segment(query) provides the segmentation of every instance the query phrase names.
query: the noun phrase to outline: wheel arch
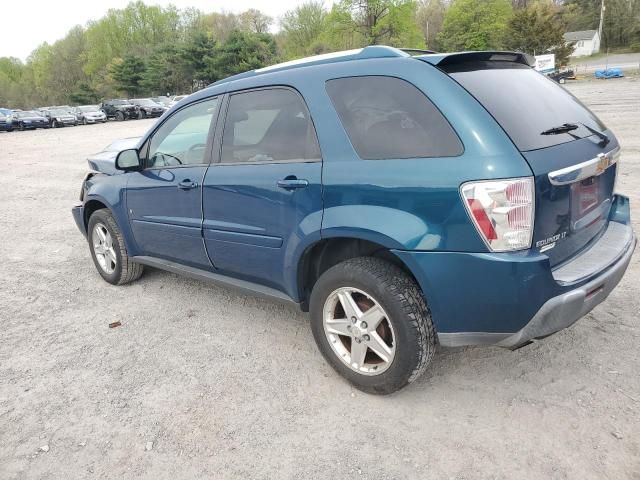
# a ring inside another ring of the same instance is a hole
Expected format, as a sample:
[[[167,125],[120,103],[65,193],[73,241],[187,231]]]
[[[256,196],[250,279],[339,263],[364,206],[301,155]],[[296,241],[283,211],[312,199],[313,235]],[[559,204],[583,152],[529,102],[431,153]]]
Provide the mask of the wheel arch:
[[[103,197],[95,194],[90,194],[85,201],[83,215],[88,238],[90,234],[88,230],[89,219],[94,212],[101,209],[107,209],[111,213],[120,229],[126,248],[130,255],[135,255],[137,251],[136,245],[134,241],[126,213],[122,213]]]
[[[364,236],[344,236],[340,235],[327,237],[323,237],[307,247],[300,257],[297,267],[296,283],[301,307],[303,311],[308,311],[310,294],[315,283],[322,274],[330,268],[339,263],[354,258],[366,256],[383,259],[397,266],[411,277],[420,289],[420,285],[409,266],[393,252],[394,245],[387,242],[373,240]]]

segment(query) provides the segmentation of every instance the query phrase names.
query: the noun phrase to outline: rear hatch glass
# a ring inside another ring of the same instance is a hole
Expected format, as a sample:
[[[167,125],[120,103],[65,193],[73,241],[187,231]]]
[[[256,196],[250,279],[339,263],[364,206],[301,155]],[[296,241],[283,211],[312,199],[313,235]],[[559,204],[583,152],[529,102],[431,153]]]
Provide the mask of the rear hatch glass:
[[[577,99],[562,87],[526,65],[511,62],[493,61],[474,61],[447,65],[441,68],[479,101],[504,130],[529,164],[535,176],[536,192],[536,208],[533,241],[533,248],[548,254],[552,266],[568,261],[598,237],[607,225],[612,200],[617,165],[614,163],[618,149],[618,142],[598,118]],[[568,175],[569,181],[551,182],[549,175],[565,169],[575,172],[575,178]],[[590,176],[579,175],[581,165],[586,162],[599,163]],[[601,155],[606,155],[603,165]]]

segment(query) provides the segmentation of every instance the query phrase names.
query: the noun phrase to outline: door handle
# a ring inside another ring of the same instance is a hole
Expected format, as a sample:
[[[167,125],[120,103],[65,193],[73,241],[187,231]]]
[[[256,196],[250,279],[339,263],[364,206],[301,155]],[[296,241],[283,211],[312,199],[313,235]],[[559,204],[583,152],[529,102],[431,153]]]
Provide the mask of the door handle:
[[[179,188],[183,190],[187,190],[192,189],[197,187],[199,185],[195,182],[194,182],[189,179],[186,179],[178,183],[178,188]]]
[[[289,190],[297,189],[306,188],[309,184],[308,180],[304,179],[299,179],[294,176],[289,176],[277,182],[277,186],[284,189]]]

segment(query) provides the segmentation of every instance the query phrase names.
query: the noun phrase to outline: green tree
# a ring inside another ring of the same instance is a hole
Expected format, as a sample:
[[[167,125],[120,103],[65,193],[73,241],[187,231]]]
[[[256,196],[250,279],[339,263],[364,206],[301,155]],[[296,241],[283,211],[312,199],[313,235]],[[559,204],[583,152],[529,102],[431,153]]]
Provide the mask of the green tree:
[[[507,0],[454,0],[445,15],[442,30],[438,36],[438,40],[446,51],[498,49],[504,48],[507,25],[512,13],[511,1]]]
[[[115,63],[111,69],[111,75],[115,83],[116,90],[127,94],[129,98],[134,97],[144,89],[142,83],[145,75],[146,67],[144,61],[139,57],[132,55],[127,55],[122,61]]]
[[[282,50],[286,58],[294,58],[307,55],[314,53],[322,53],[325,47],[320,43],[320,37],[325,29],[325,21],[327,17],[327,13],[321,0],[313,0],[302,4],[292,10],[285,13],[280,23],[282,34]]]
[[[213,55],[207,57],[210,66],[211,78],[217,80],[236,74],[270,65],[276,61],[276,45],[272,36],[264,34],[258,34],[240,31],[236,30],[231,33],[228,39],[217,48]]]
[[[273,19],[260,11],[252,8],[243,12],[239,15],[239,19],[241,30],[261,34],[267,34],[271,25],[273,24]]]
[[[423,39],[415,19],[417,6],[416,2],[412,0],[341,0],[342,8],[350,12],[354,28],[361,34],[365,45],[380,44],[387,44],[406,47],[418,47],[423,46]]]
[[[72,103],[77,104],[83,105],[92,104],[98,103],[99,99],[99,94],[91,86],[86,83],[80,83],[74,91],[69,95],[69,99]]]
[[[418,25],[422,31],[426,46],[431,49],[437,50],[441,49],[438,39],[438,35],[442,28],[443,22],[447,7],[445,0],[421,0],[418,6],[416,17]]]
[[[509,49],[525,52],[533,55],[553,52],[556,56],[556,63],[560,66],[566,65],[572,48],[566,49],[563,36],[566,31],[566,25],[560,14],[560,8],[548,0],[541,0],[530,4],[526,7],[515,11],[508,24],[505,46]]]

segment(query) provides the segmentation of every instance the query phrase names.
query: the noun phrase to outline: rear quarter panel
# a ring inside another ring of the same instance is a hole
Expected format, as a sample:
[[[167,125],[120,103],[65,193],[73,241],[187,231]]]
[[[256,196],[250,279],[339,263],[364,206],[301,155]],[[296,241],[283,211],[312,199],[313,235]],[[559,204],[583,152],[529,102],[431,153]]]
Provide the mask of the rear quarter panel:
[[[300,82],[300,88],[306,99],[315,123],[323,155],[323,187],[324,213],[322,227],[322,238],[348,236],[375,241],[389,248],[432,251],[468,251],[485,252],[486,248],[468,217],[459,195],[459,186],[468,180],[528,176],[532,175],[530,168],[510,140],[487,112],[466,91],[435,67],[412,58],[400,59],[395,58],[354,61],[317,67]],[[439,108],[457,133],[464,146],[464,153],[458,157],[379,160],[361,160],[354,150],[326,91],[325,84],[328,79],[362,75],[383,75],[399,77],[415,85]]]

